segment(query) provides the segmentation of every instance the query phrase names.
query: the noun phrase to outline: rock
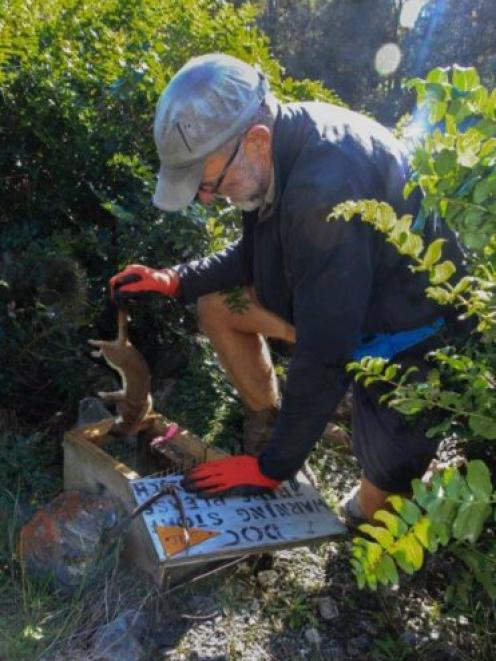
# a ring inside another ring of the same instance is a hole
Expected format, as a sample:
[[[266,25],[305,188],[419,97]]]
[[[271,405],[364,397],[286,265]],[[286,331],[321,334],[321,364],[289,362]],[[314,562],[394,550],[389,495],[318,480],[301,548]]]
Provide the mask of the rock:
[[[373,622],[365,619],[361,621],[361,628],[367,633],[371,636],[374,637],[378,634],[378,626]]]
[[[364,633],[349,640],[347,646],[347,652],[349,656],[363,656],[363,653],[369,650],[370,646],[370,640],[369,636]]]
[[[273,570],[266,570],[258,572],[257,577],[257,582],[262,588],[267,589],[275,586],[279,578],[277,571]]]
[[[213,618],[221,613],[221,607],[218,601],[214,597],[205,595],[191,595],[188,601],[185,602],[184,606],[191,611],[189,615],[200,616],[204,618],[208,616]]]
[[[306,640],[313,645],[318,646],[320,645],[321,641],[321,636],[318,630],[314,628],[310,628],[306,630],[305,629],[304,635]]]
[[[50,503],[38,511],[30,521],[20,530],[20,547],[21,559],[28,574],[35,579],[48,580],[54,588],[69,592],[79,586],[83,580],[87,581],[97,577],[106,567],[100,562],[104,535],[118,520],[117,508],[109,498],[75,491],[60,494]]]
[[[100,661],[140,661],[146,661],[148,655],[141,643],[146,629],[145,617],[139,611],[129,610],[108,624],[100,628],[93,637],[93,647],[90,654],[90,658]]]
[[[258,599],[254,598],[255,599],[252,599],[249,607],[252,612],[258,613],[260,609],[260,602]]]
[[[419,646],[425,642],[426,638],[422,635],[415,631],[405,631],[399,636],[399,640],[409,647],[415,648],[415,647]]]
[[[272,569],[274,565],[274,554],[269,552],[263,552],[265,553],[258,554],[251,556],[248,560],[251,566],[252,571],[255,575],[262,571],[264,571]]]
[[[232,642],[231,646],[232,650],[235,654],[241,655],[243,654],[245,650],[244,645],[242,641],[238,639],[236,639]]]
[[[173,648],[177,646],[185,632],[187,631],[189,624],[186,619],[182,619],[172,618],[169,616],[166,621],[156,625],[151,629],[150,634],[153,643],[158,649],[167,648]]]
[[[339,618],[339,612],[337,604],[335,600],[328,596],[321,598],[317,599],[317,603],[319,612],[321,618],[326,621],[330,621]]]
[[[331,640],[322,651],[322,658],[323,658],[329,661],[343,661],[346,657],[345,651],[343,647],[340,642],[335,640]]]

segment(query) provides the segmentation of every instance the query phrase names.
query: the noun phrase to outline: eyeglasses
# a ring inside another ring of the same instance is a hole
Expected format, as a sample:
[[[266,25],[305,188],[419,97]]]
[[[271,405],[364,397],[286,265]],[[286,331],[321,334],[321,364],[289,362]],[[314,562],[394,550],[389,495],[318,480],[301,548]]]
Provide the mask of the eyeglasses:
[[[200,184],[198,190],[209,194],[217,194],[227,174],[230,167],[233,163],[239,151],[244,135],[238,139],[238,140],[235,148],[225,164],[215,183],[211,184]]]

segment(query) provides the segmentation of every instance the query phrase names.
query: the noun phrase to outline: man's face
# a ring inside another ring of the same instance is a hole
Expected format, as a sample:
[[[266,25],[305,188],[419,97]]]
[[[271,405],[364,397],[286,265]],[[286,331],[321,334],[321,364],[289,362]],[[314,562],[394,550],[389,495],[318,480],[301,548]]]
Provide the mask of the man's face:
[[[198,192],[198,199],[204,204],[211,204],[216,197],[225,198],[235,206],[245,211],[249,211],[262,207],[270,180],[271,156],[271,131],[264,126],[254,126],[248,131],[234,144],[229,152],[224,151],[215,153],[206,158],[204,165],[203,176]]]

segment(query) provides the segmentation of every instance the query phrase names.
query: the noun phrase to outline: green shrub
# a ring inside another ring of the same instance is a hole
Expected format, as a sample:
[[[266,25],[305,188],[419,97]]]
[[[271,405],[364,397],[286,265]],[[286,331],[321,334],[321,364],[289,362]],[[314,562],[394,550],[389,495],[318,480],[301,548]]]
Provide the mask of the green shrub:
[[[247,4],[239,8],[220,0],[102,0],[97,3],[86,0],[6,0],[0,9],[0,187],[3,203],[0,212],[0,350],[3,372],[0,378],[0,394],[4,405],[26,413],[37,409],[45,419],[51,411],[72,408],[80,397],[92,389],[92,370],[85,349],[85,338],[113,334],[115,319],[107,300],[107,279],[127,263],[138,262],[165,267],[215,250],[236,231],[236,219],[231,212],[216,221],[200,205],[176,214],[163,214],[152,207],[151,200],[158,163],[152,138],[153,109],[162,89],[177,69],[193,56],[212,51],[224,51],[259,65],[269,76],[275,91],[284,98],[335,98],[318,83],[283,78],[280,65],[271,57],[267,40],[255,26],[256,8]],[[138,306],[133,310],[135,339],[146,355],[152,356],[172,345],[186,344],[193,325],[192,317],[170,301]],[[51,287],[45,275],[58,269],[62,259],[68,279],[59,280],[59,301],[41,294]]]
[[[475,70],[455,67],[451,70],[434,69],[425,80],[416,79],[409,84],[417,90],[420,109],[432,126],[432,132],[418,146],[413,157],[413,177],[404,194],[419,186],[425,194],[421,214],[439,214],[458,233],[468,250],[468,274],[454,283],[450,280],[456,269],[451,261],[442,259],[443,241],[438,240],[426,246],[410,215],[398,219],[390,206],[373,200],[345,203],[332,210],[331,219],[342,218],[349,220],[356,214],[386,235],[386,239],[411,260],[412,271],[426,271],[430,282],[425,294],[443,305],[454,305],[462,319],[474,318],[478,337],[469,339],[463,347],[449,346],[428,354],[434,364],[425,381],[419,382],[413,370],[402,371],[399,365],[379,358],[368,358],[347,365],[366,385],[379,381],[390,386],[382,400],[413,420],[432,411],[442,420],[428,430],[428,436],[439,438],[450,434],[473,445],[496,440],[496,355],[494,348],[496,325],[496,278],[495,257],[496,235],[496,93],[483,87]],[[355,537],[353,567],[360,586],[376,587],[378,583],[390,584],[398,581],[397,567],[411,574],[423,565],[425,552],[435,553],[442,546],[466,565],[466,576],[460,583],[466,597],[473,582],[481,584],[489,598],[495,599],[495,547],[492,541],[495,497],[489,472],[494,469],[494,448],[489,452],[490,466],[478,461],[468,462],[466,478],[453,468],[435,476],[430,488],[415,480],[412,501],[395,496],[389,500],[397,514],[380,510],[373,517],[382,525],[364,525],[359,528],[369,538]]]

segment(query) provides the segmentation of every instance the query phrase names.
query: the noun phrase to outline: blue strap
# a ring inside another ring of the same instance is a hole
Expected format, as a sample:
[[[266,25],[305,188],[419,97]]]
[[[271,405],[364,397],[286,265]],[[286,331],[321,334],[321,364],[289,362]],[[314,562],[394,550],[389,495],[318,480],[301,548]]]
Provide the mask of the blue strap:
[[[422,207],[420,208],[412,223],[410,228],[413,233],[418,234],[422,234],[424,229],[427,218]]]
[[[444,319],[439,317],[429,324],[411,330],[388,334],[389,333],[381,333],[363,336],[359,345],[353,354],[353,359],[358,360],[364,357],[378,357],[390,359],[399,353],[421,342],[435,334],[445,325]]]

